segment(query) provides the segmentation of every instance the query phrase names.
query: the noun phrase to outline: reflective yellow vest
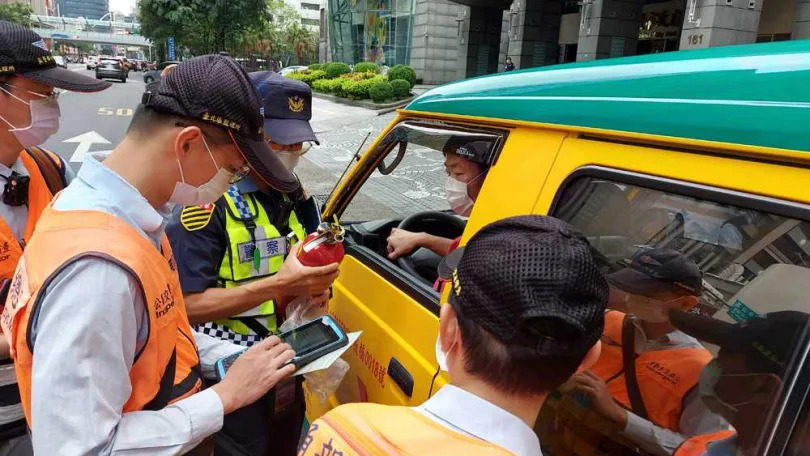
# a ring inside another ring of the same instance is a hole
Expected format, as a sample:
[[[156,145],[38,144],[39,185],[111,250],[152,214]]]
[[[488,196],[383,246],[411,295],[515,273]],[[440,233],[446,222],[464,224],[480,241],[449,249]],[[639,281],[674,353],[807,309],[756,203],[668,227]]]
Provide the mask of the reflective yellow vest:
[[[250,193],[242,195],[236,186],[232,186],[223,196],[226,204],[225,229],[228,247],[219,270],[219,282],[221,287],[229,288],[278,273],[283,263],[287,248],[287,240],[272,223],[261,203]],[[267,301],[254,308],[228,319],[216,320],[215,324],[226,328],[237,335],[258,336],[264,337],[267,333],[274,334],[278,333],[274,302]],[[288,224],[290,231],[295,233],[299,241],[303,240],[306,234],[294,211],[291,210]],[[235,342],[240,343],[248,340],[236,338]],[[224,334],[219,336],[225,338],[230,338]],[[289,200],[285,194],[284,199]]]

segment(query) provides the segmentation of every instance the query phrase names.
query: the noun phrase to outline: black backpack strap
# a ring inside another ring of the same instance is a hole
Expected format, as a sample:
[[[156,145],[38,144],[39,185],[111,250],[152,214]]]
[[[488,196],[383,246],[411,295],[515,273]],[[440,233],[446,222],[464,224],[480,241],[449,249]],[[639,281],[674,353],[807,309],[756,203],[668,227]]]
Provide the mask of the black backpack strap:
[[[34,147],[26,150],[30,157],[34,160],[50,191],[54,195],[62,190],[68,185],[65,177],[65,171],[60,160],[53,157],[48,153],[37,147]]]
[[[625,314],[622,325],[622,356],[623,360],[625,381],[631,406],[632,412],[641,418],[649,420],[648,413],[639,388],[636,372],[635,339],[635,327],[634,322],[635,318],[629,314]]]

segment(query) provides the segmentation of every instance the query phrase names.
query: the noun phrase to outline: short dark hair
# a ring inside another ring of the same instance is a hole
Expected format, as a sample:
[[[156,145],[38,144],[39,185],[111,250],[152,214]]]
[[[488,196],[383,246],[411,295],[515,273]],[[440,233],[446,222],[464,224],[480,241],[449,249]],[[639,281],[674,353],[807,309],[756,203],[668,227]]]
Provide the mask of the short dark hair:
[[[451,303],[456,313],[464,349],[465,369],[467,373],[476,377],[502,392],[511,395],[545,394],[557,388],[568,380],[577,371],[587,353],[567,353],[560,355],[543,355],[532,349],[517,345],[508,346],[498,340],[484,328],[459,312],[458,306]],[[551,335],[570,327],[550,318],[543,331]]]
[[[174,127],[178,123],[196,126],[200,128],[212,142],[214,144],[218,145],[230,143],[232,141],[225,132],[217,128],[204,125],[197,121],[170,114],[163,113],[139,103],[134,113],[133,117],[127,130],[127,134],[154,134],[154,129],[163,126]]]

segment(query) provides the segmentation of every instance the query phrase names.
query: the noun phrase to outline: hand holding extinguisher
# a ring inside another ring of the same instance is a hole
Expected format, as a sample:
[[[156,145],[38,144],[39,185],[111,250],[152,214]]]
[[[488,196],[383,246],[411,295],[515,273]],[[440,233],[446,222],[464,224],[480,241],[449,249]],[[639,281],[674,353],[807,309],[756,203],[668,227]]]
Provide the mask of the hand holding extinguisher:
[[[296,258],[288,258],[284,265],[293,269],[302,269],[301,266],[308,268],[321,268],[340,263],[344,256],[343,240],[345,231],[335,220],[335,223],[321,223],[317,230],[306,237],[302,242],[297,244],[290,249],[290,255]],[[282,300],[277,301],[278,312],[283,319],[286,315],[287,307],[298,301],[311,301],[312,297],[317,296],[310,293],[302,293],[291,290],[289,295],[300,297],[291,302]],[[322,284],[328,279],[328,285],[318,291],[319,294],[323,291],[329,292],[328,287],[337,276],[336,270],[326,275],[311,278],[312,281]],[[293,286],[304,284],[289,284]],[[293,265],[297,262],[298,266]]]

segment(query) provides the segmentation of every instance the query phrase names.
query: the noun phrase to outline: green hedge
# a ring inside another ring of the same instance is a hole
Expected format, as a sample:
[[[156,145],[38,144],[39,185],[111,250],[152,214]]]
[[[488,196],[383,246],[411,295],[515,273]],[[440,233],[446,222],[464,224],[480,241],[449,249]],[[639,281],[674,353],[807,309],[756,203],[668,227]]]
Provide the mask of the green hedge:
[[[315,63],[314,64],[310,64],[308,67],[308,69],[312,71],[319,70],[324,70],[325,66],[325,64]]]
[[[326,65],[325,70],[327,79],[333,79],[350,72],[350,68],[346,63],[338,62],[334,62]]]
[[[390,82],[392,87],[394,96],[399,99],[409,96],[411,88],[410,82],[401,79],[397,79]]]
[[[414,70],[410,67],[406,65],[396,65],[389,71],[388,76],[390,81],[399,80],[405,80],[409,82],[412,88],[415,84],[416,80],[416,74]]]
[[[353,69],[353,73],[369,73],[367,72],[378,74],[380,73],[380,68],[378,64],[371,62],[362,62],[355,65]]]
[[[370,88],[376,84],[387,81],[387,77],[379,75],[369,79],[357,80],[353,80],[349,78],[341,78],[343,81],[340,87],[336,92],[337,95],[348,98],[360,100],[370,98]]]
[[[390,82],[381,81],[379,82],[375,82],[369,89],[369,94],[372,100],[377,103],[381,103],[394,97],[394,92],[393,88]]]
[[[289,73],[286,76],[287,78],[301,81],[306,83],[312,87],[314,82],[318,80],[322,79],[326,76],[326,72],[319,70],[312,71],[308,70],[302,71],[297,71]]]
[[[313,82],[313,90],[324,93],[332,94],[336,93],[336,92],[341,85],[343,81],[341,78],[336,78],[334,79],[320,79]]]

